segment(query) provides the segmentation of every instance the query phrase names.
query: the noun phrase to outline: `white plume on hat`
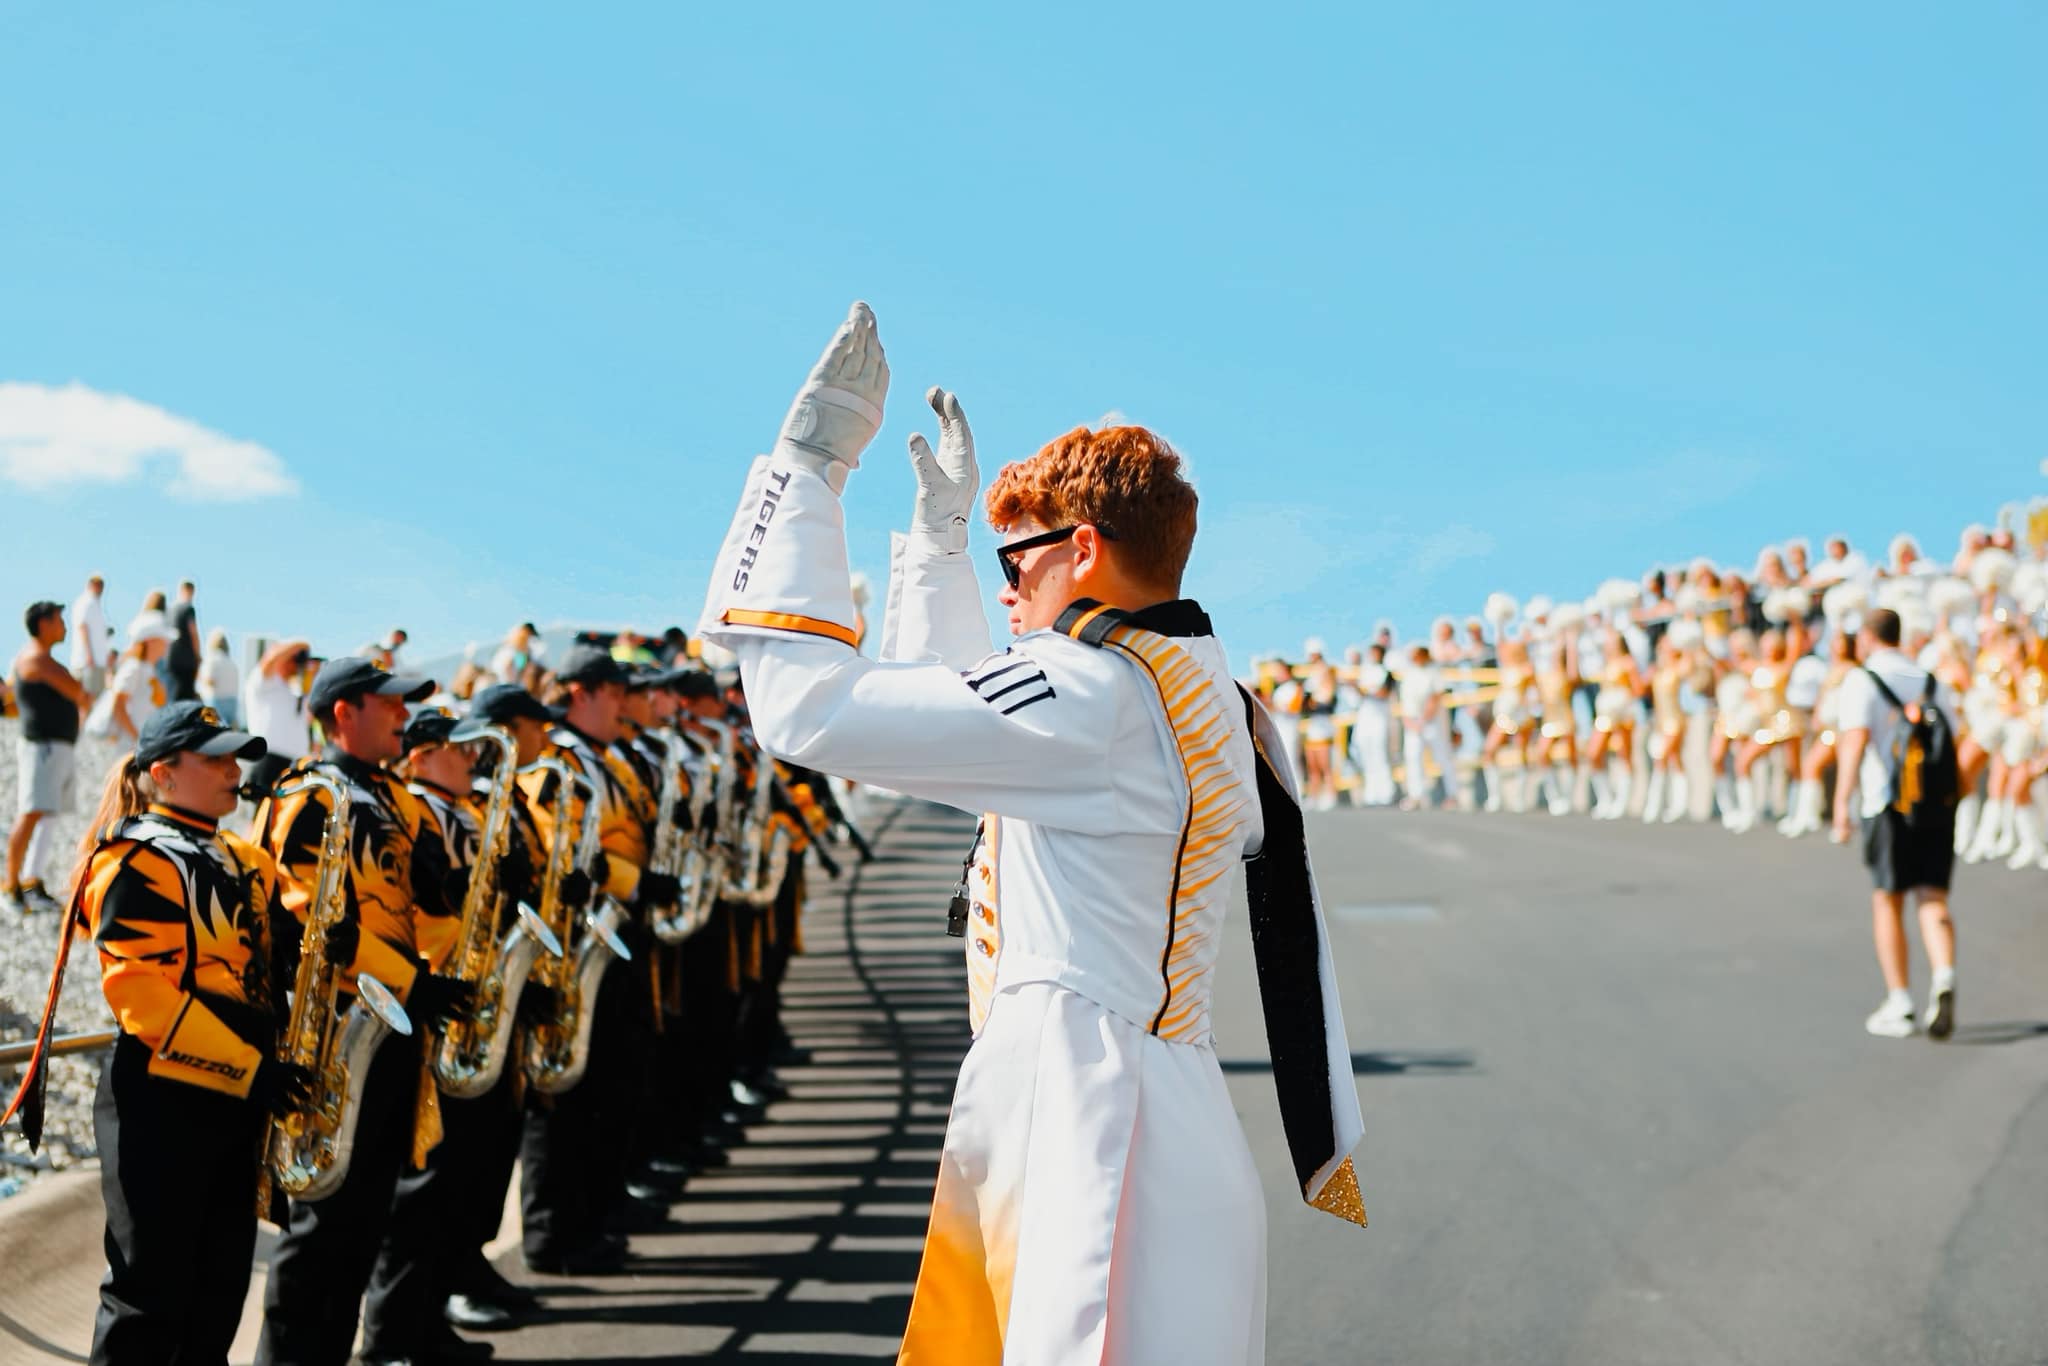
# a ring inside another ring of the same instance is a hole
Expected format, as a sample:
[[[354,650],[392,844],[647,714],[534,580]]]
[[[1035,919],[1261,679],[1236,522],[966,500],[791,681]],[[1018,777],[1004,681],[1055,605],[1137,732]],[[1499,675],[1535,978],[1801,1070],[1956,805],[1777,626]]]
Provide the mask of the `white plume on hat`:
[[[2020,608],[2028,613],[2040,612],[2048,603],[2048,566],[2038,562],[2028,562],[2017,567],[2009,584],[2009,591]]]
[[[1931,581],[1927,586],[1926,602],[1936,621],[1945,621],[1956,615],[1968,613],[1975,604],[1976,592],[1966,580],[1952,576],[1942,576]]]
[[[1320,655],[1327,658],[1328,652],[1327,644],[1321,637],[1311,636],[1305,640],[1303,645],[1304,657]]]
[[[1970,568],[1970,581],[1979,594],[1995,588],[2004,589],[2010,585],[2019,565],[2012,553],[1995,547],[1987,547],[1975,553]]]
[[[1485,601],[1482,615],[1497,628],[1503,627],[1516,616],[1519,609],[1516,599],[1507,593],[1497,591],[1488,595]]]
[[[1530,597],[1523,607],[1523,614],[1526,620],[1535,621],[1548,617],[1553,610],[1555,605],[1550,597],[1540,594]]]
[[[1825,618],[1840,629],[1851,614],[1859,614],[1868,606],[1869,596],[1865,586],[1856,582],[1842,582],[1827,590],[1822,596],[1822,610]]]
[[[1642,590],[1634,581],[1614,577],[1604,582],[1596,592],[1595,598],[1607,611],[1619,613],[1634,607],[1641,600]]]

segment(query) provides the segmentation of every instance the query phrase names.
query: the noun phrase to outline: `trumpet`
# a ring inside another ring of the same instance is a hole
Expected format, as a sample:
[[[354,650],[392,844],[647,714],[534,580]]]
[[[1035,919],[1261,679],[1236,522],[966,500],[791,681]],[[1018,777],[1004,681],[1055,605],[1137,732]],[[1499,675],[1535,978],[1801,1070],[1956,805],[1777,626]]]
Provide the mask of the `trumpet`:
[[[499,1082],[509,1052],[520,998],[534,962],[543,951],[559,959],[562,943],[529,905],[518,903],[514,923],[500,936],[497,928],[504,895],[498,881],[503,859],[514,835],[512,813],[517,765],[517,742],[501,727],[486,727],[475,737],[497,747],[479,849],[459,918],[451,975],[475,987],[474,1006],[468,1016],[447,1021],[431,1053],[431,1065],[440,1090],[459,1099],[483,1095]]]
[[[595,1004],[605,970],[613,958],[630,962],[631,952],[617,934],[624,913],[613,899],[593,892],[599,904],[585,914],[580,934],[572,935],[574,911],[562,901],[562,883],[573,869],[588,869],[598,851],[601,806],[595,785],[564,760],[545,756],[523,771],[551,772],[557,780],[557,814],[542,891],[541,920],[562,943],[575,942],[569,958],[556,957],[539,965],[539,979],[555,993],[551,1016],[530,1025],[524,1040],[523,1063],[528,1082],[541,1094],[558,1095],[575,1088],[587,1068]],[[572,848],[568,836],[571,792],[578,787],[585,793],[582,819]]]
[[[678,876],[680,888],[676,905],[651,921],[652,933],[663,942],[677,943],[697,932],[706,923],[725,884],[727,862],[715,821],[706,817],[731,775],[730,752],[705,756],[703,763],[692,769],[688,768],[690,747],[679,728],[671,732],[672,774],[688,773],[691,779],[689,799],[690,828],[687,834],[671,829],[672,821],[657,832],[652,867]],[[665,777],[664,797],[670,804],[663,814],[669,818],[675,794]],[[728,752],[732,743],[731,728],[721,726],[723,750]]]
[[[276,793],[278,800],[311,788],[327,792],[331,804],[322,831],[313,896],[308,907],[281,1059],[308,1068],[315,1080],[313,1099],[307,1107],[283,1112],[272,1121],[264,1145],[279,1188],[299,1201],[316,1201],[334,1192],[347,1176],[365,1079],[376,1051],[388,1034],[411,1035],[413,1026],[396,997],[371,975],[357,975],[355,1007],[343,1014],[339,996],[343,966],[327,960],[324,937],[347,914],[346,882],[350,856],[351,800],[345,784],[316,771],[305,771]]]

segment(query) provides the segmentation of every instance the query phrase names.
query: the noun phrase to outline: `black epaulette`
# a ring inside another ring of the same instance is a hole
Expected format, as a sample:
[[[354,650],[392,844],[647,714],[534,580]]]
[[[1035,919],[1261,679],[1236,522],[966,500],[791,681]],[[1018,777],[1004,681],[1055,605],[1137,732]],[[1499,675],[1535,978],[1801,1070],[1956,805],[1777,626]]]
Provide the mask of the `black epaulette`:
[[[1123,610],[1105,605],[1090,599],[1078,599],[1067,607],[1056,620],[1053,629],[1064,635],[1094,646],[1101,646],[1116,626],[1130,623],[1130,615]]]

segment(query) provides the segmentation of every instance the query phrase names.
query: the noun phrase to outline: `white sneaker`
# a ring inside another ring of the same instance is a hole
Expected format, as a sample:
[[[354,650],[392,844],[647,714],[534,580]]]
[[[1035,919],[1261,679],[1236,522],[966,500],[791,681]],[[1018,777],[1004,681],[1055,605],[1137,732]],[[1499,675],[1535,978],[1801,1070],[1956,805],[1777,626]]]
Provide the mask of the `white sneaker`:
[[[1907,1038],[1917,1034],[1917,1024],[1910,1003],[1899,1003],[1888,997],[1885,1003],[1867,1018],[1865,1024],[1866,1032],[1874,1036],[1892,1038]]]
[[[1928,1002],[1926,1033],[1929,1038],[1938,1041],[1948,1039],[1955,1025],[1955,987],[1952,985],[1931,991]]]

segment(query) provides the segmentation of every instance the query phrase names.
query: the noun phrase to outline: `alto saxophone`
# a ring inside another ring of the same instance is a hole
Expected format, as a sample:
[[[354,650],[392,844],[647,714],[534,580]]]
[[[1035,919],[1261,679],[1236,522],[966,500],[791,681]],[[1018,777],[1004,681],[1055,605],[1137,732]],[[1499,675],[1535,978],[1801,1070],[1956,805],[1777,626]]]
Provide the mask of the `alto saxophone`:
[[[706,818],[723,777],[721,755],[708,755],[693,769],[688,763],[692,750],[679,727],[670,734],[671,775],[665,775],[663,797],[670,804],[664,808],[665,823],[657,832],[652,861],[654,869],[678,876],[679,890],[676,905],[650,922],[654,936],[666,943],[682,942],[704,926],[724,885],[725,869],[721,849],[714,842],[717,837],[716,822]],[[672,809],[675,787],[684,775],[690,778],[689,812],[690,828],[687,833],[673,828]]]
[[[574,933],[574,910],[563,901],[561,885],[571,871],[589,868],[598,850],[601,804],[594,784],[564,760],[544,756],[524,771],[544,771],[556,776],[557,812],[544,879],[540,917],[561,943],[576,944],[568,958],[557,957],[542,964],[536,978],[554,991],[553,1008],[548,1018],[530,1024],[524,1039],[523,1066],[530,1085],[541,1094],[556,1095],[572,1090],[587,1069],[595,1004],[604,974],[612,958],[630,962],[631,953],[617,934],[624,912],[611,898],[593,890],[593,908],[586,913],[580,933]],[[573,846],[569,842],[570,793],[578,787],[585,793],[582,821]]]
[[[479,849],[461,911],[450,975],[475,987],[474,1006],[467,1016],[446,1022],[433,1046],[430,1063],[441,1091],[456,1098],[480,1097],[498,1083],[509,1052],[520,998],[536,958],[543,952],[558,958],[562,951],[559,940],[531,907],[519,902],[514,923],[500,936],[497,928],[504,895],[498,881],[503,859],[514,836],[512,809],[517,769],[517,745],[513,737],[501,727],[485,727],[474,737],[497,747]]]
[[[307,1107],[278,1114],[266,1135],[265,1151],[279,1187],[297,1201],[316,1201],[334,1192],[347,1176],[365,1079],[375,1052],[388,1033],[410,1036],[413,1026],[396,997],[371,975],[357,975],[355,1007],[341,1014],[339,995],[343,965],[329,962],[325,950],[326,933],[347,915],[347,875],[350,859],[351,799],[346,785],[317,771],[305,771],[277,791],[274,801],[311,788],[327,792],[331,804],[322,831],[313,896],[308,907],[281,1059],[307,1068],[314,1077],[313,1099]]]

